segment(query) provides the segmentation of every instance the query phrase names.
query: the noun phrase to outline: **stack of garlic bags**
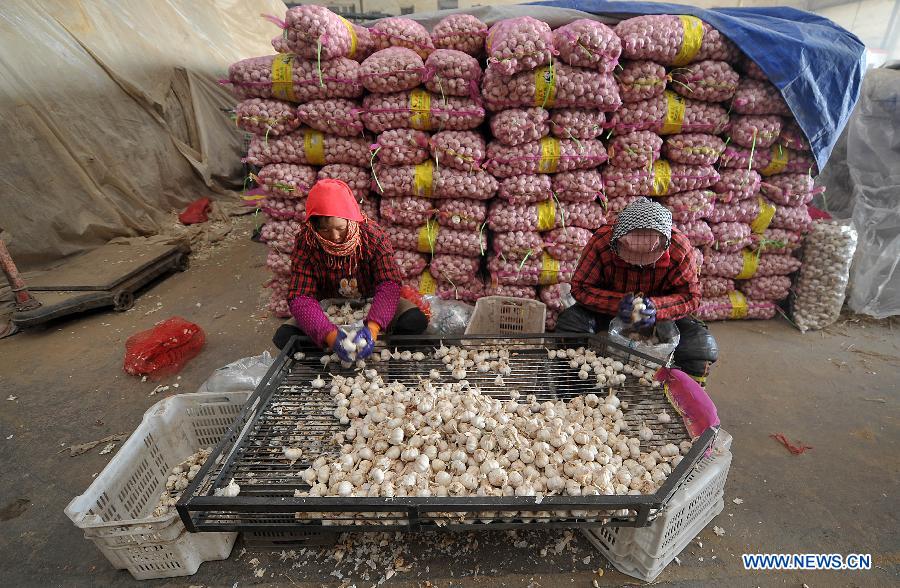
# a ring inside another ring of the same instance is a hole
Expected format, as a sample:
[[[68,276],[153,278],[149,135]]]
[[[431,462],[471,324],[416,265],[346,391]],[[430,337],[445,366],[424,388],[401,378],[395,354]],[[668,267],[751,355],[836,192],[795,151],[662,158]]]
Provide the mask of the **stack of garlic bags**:
[[[722,177],[717,188],[719,200],[714,211],[707,214],[707,219],[732,227],[731,242],[707,253],[704,270],[704,299],[697,314],[703,320],[717,320],[733,318],[771,319],[777,311],[777,303],[787,298],[792,281],[790,275],[799,269],[801,262],[793,254],[813,224],[806,207],[814,195],[812,174],[815,166],[807,144],[785,101],[759,68],[745,56],[741,63],[742,76],[733,100],[731,123],[727,133],[728,145],[721,157]]]
[[[311,186],[320,178],[337,178],[348,182],[368,215],[377,215],[377,206],[367,200],[369,182],[368,145],[359,116],[361,89],[358,79],[360,62],[370,50],[371,40],[367,30],[353,25],[325,8],[317,6],[299,6],[288,10],[282,26],[285,34],[272,41],[278,54],[247,59],[233,64],[229,69],[229,82],[234,93],[243,100],[237,107],[237,124],[254,135],[245,161],[261,168],[257,179],[267,193],[262,209],[270,217],[261,235],[271,249],[266,263],[275,275],[268,285],[272,290],[268,308],[278,316],[290,316],[286,299],[290,269],[290,254],[301,222],[305,219],[305,199]]]
[[[374,187],[381,195],[381,219],[397,253],[405,281],[422,293],[457,297],[472,302],[484,294],[484,285],[479,276],[482,257],[487,248],[483,225],[486,213],[485,201],[493,197],[498,187],[494,178],[480,169],[486,146],[476,129],[484,120],[478,89],[482,71],[476,56],[480,54],[483,24],[472,17],[456,15],[439,24],[441,48],[436,48],[430,34],[419,24],[404,18],[389,18],[375,24],[372,32],[380,49],[362,63],[361,81],[370,94],[364,99],[362,117],[367,129],[378,134],[373,150]],[[478,43],[471,43],[471,35],[477,35]]]
[[[620,49],[618,39],[610,28],[593,20],[577,20],[552,32],[547,24],[526,16],[500,21],[490,29],[486,43],[488,63],[482,87],[486,107],[491,111],[491,136],[485,168],[501,181],[497,201],[493,203],[487,220],[493,235],[492,252],[488,265],[496,292],[534,298],[536,286],[549,286],[570,281],[581,251],[595,229],[604,223],[602,204],[602,178],[598,168],[608,157],[600,139],[606,113],[620,106],[617,86],[611,72],[618,60]],[[549,307],[548,326],[552,327],[560,306]]]
[[[640,194],[657,198],[672,211],[675,225],[688,236],[702,261],[701,280],[704,299],[697,315],[706,320],[737,318],[772,318],[776,301],[788,296],[789,276],[801,263],[788,254],[797,246],[809,220],[805,207],[785,211],[759,192],[767,189],[782,204],[806,203],[813,193],[810,177],[787,173],[766,184],[760,178],[811,166],[811,157],[789,152],[781,141],[782,128],[791,127],[784,139],[792,146],[806,146],[796,124],[789,125],[780,118],[791,113],[775,88],[765,80],[760,70],[713,28],[693,16],[639,16],[616,25],[626,59],[617,75],[624,106],[612,117],[614,137],[609,144],[610,162],[604,174],[609,219]],[[793,224],[800,232],[785,232]]]
[[[698,251],[697,260],[702,259],[701,247],[714,244],[715,234],[703,219],[713,208],[716,198],[713,188],[720,179],[715,166],[725,146],[718,134],[726,129],[729,119],[724,103],[731,99],[737,87],[738,75],[731,66],[738,54],[736,48],[715,30],[693,16],[640,16],[621,22],[615,28],[622,42],[624,62],[617,76],[624,105],[613,119],[609,166],[605,172],[605,185],[609,203],[608,217],[612,220],[629,202],[642,195],[656,198],[672,212],[674,225],[686,234]]]

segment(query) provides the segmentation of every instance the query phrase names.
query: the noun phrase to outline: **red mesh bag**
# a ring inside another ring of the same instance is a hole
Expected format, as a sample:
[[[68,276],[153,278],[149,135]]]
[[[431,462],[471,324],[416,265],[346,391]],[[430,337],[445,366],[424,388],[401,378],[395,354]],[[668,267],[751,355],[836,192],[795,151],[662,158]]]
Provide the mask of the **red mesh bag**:
[[[430,322],[431,316],[430,304],[426,301],[420,293],[408,285],[404,285],[401,289],[400,296],[405,299],[417,305]]]
[[[151,329],[137,333],[127,339],[124,366],[124,372],[133,375],[142,375],[161,376],[179,372],[185,364],[199,353],[205,342],[205,333],[199,326],[179,317],[172,317],[157,324]]]

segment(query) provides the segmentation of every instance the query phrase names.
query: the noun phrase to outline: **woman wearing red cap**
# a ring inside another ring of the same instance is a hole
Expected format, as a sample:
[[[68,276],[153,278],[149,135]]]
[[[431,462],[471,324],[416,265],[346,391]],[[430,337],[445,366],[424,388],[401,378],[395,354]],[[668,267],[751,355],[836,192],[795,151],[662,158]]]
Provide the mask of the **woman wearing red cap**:
[[[318,300],[335,297],[352,298],[373,297],[372,304],[363,326],[356,334],[354,342],[361,347],[356,356],[362,360],[371,354],[376,340],[382,331],[389,330],[396,334],[420,334],[426,329],[427,319],[422,311],[412,303],[400,297],[401,279],[392,246],[381,228],[362,214],[349,186],[341,180],[321,179],[311,188],[306,205],[306,221],[297,237],[291,257],[291,277],[288,296],[289,306],[296,324],[288,323],[281,326],[273,337],[273,344],[282,349],[292,336],[305,333],[320,347],[333,349],[345,362],[350,359],[341,343],[346,334],[329,320],[321,308]]]

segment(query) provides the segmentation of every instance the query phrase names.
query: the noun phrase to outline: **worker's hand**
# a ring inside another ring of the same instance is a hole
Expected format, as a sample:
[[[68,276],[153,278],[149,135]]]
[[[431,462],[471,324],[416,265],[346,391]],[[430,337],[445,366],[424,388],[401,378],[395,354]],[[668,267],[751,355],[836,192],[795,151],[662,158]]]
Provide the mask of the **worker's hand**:
[[[351,355],[350,342],[347,337],[347,333],[342,329],[338,328],[336,338],[332,348],[342,362],[352,363],[354,360]]]
[[[369,322],[357,331],[354,342],[357,346],[357,359],[366,359],[372,354],[379,331],[378,323]]]
[[[636,322],[634,326],[637,330],[647,331],[651,330],[656,323],[657,310],[651,298],[645,297],[643,301],[645,308],[639,311],[640,313],[641,319]]]
[[[626,324],[630,324],[632,321],[632,316],[634,297],[634,293],[627,293],[622,299],[619,304],[618,313],[618,318]]]

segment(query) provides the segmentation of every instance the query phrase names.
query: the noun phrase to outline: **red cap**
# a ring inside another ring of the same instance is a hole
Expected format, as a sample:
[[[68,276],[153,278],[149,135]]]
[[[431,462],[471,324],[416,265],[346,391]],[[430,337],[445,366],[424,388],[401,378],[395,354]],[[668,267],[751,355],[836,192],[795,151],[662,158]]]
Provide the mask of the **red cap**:
[[[307,218],[318,216],[336,217],[358,222],[364,222],[364,218],[349,186],[344,181],[333,179],[319,179],[310,190],[306,204],[306,212]]]

